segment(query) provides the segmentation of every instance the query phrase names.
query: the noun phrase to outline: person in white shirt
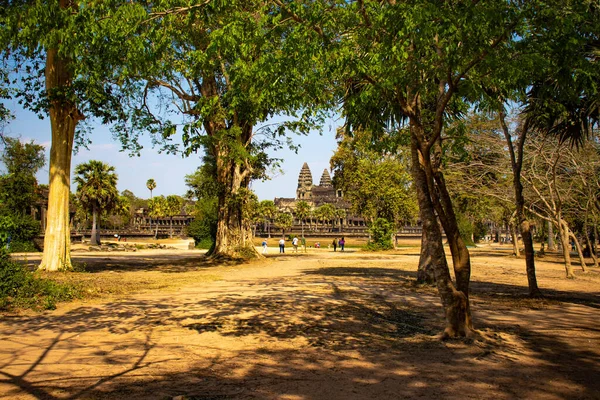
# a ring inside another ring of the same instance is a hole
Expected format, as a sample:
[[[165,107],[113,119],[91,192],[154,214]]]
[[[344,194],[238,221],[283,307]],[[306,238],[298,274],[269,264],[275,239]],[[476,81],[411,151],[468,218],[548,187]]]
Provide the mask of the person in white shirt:
[[[279,243],[280,253],[285,253],[285,241],[282,237],[282,239],[280,239]]]

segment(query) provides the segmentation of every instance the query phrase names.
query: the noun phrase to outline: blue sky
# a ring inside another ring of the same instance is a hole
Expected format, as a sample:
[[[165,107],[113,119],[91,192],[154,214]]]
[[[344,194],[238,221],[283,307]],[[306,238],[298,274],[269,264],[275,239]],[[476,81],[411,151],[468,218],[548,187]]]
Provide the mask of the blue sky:
[[[149,192],[145,185],[146,181],[151,178],[155,179],[157,186],[153,193],[155,195],[184,194],[187,189],[184,180],[185,175],[192,173],[201,164],[200,155],[193,155],[187,158],[175,155],[161,154],[151,146],[149,138],[144,138],[142,143],[144,147],[140,157],[130,157],[127,152],[120,152],[120,144],[113,139],[108,127],[100,125],[92,125],[93,129],[91,137],[92,143],[88,150],[82,149],[73,156],[72,167],[92,159],[100,160],[114,166],[118,175],[118,191],[128,189],[140,198],[149,198]],[[294,142],[301,146],[297,153],[290,150],[280,150],[270,155],[283,159],[282,172],[275,172],[273,178],[264,182],[256,181],[252,183],[252,188],[261,200],[270,199],[277,197],[295,197],[298,175],[304,162],[308,163],[316,185],[324,169],[329,169],[329,160],[336,148],[335,133],[337,126],[341,125],[342,121],[331,119],[326,122],[320,135],[316,131],[307,136],[293,135]],[[7,102],[6,106],[14,112],[16,118],[8,124],[4,131],[7,135],[27,141],[32,140],[45,146],[48,158],[51,138],[49,118],[41,120],[35,115],[20,108],[16,103]],[[48,183],[48,163],[38,175],[39,183]]]

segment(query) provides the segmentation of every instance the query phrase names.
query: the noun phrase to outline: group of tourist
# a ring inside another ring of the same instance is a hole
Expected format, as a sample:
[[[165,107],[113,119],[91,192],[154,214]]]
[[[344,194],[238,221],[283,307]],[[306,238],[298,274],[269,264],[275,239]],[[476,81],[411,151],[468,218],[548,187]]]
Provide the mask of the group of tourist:
[[[342,251],[344,251],[345,243],[345,238],[343,237],[340,239],[334,238],[332,243],[334,251],[338,251],[337,250],[338,245]],[[298,248],[300,241],[298,237],[294,237],[292,240],[293,251],[297,253],[298,252]],[[281,238],[279,241],[279,253],[285,253],[285,239]],[[266,238],[262,242],[262,254],[266,254],[268,251],[268,243]],[[301,241],[302,247],[306,250],[306,239],[302,236]],[[320,248],[320,243],[316,241],[315,248]]]
[[[337,238],[334,238],[332,244],[334,252],[336,251],[338,246],[339,246],[341,251],[344,251],[345,243],[345,238],[343,237],[339,240],[339,242]]]

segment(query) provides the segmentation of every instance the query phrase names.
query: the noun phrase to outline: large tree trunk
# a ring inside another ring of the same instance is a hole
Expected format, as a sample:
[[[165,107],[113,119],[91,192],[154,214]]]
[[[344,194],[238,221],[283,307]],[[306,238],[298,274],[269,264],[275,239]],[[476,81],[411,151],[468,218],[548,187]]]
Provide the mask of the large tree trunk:
[[[93,207],[92,216],[92,227],[90,243],[92,245],[98,246],[101,244],[100,241],[97,223],[98,210],[97,210],[96,206]]]
[[[82,117],[75,104],[66,99],[62,90],[69,87],[72,81],[72,73],[69,67],[69,61],[59,56],[57,49],[49,49],[47,54],[45,74],[46,82],[46,89],[50,97],[50,107],[49,111],[52,139],[50,158],[48,208],[44,241],[44,250],[39,269],[50,271],[66,270],[71,269],[70,243],[69,205],[71,162],[73,144],[76,126]],[[66,2],[61,1],[61,6],[66,7]]]
[[[442,244],[442,238],[440,228],[434,210],[432,187],[428,182],[430,178],[427,174],[428,163],[430,163],[429,154],[423,154],[419,148],[419,142],[413,130],[418,128],[411,126],[412,169],[415,185],[418,189],[417,194],[423,228],[428,238],[429,253],[431,257],[435,280],[445,312],[446,320],[446,327],[444,331],[444,337],[450,337],[469,336],[473,329],[468,298],[468,284],[464,282],[465,276],[461,266],[455,267],[455,271],[457,278],[457,288],[452,281]],[[466,285],[467,293],[460,290],[461,285],[464,290]]]
[[[520,137],[516,145],[516,153],[508,127],[505,120],[505,115],[501,112],[499,115],[504,134],[509,150],[513,175],[513,186],[515,194],[516,212],[517,223],[519,224],[524,247],[526,266],[526,270],[528,282],[529,296],[534,297],[541,297],[542,294],[538,286],[535,267],[535,254],[533,244],[533,240],[530,229],[530,224],[525,215],[525,200],[523,194],[523,187],[521,179],[521,174],[523,159],[524,146],[528,130],[528,124],[526,121],[521,127],[521,132]]]
[[[248,179],[243,175],[240,165],[229,159],[232,157],[223,150],[217,150],[216,158],[217,170],[217,179],[220,189],[218,199],[218,217],[216,238],[214,249],[210,256],[215,257],[238,258],[261,257],[254,247],[250,219],[245,216],[243,210],[247,197],[245,193],[248,189]]]

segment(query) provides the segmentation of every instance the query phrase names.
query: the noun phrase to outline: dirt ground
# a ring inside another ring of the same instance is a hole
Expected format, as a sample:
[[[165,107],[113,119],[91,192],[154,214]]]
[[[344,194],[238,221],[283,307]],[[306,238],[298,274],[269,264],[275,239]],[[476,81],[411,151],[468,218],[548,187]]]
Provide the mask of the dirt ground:
[[[15,399],[308,399],[549,399],[600,399],[600,271],[578,272],[576,280],[567,280],[560,259],[552,254],[537,260],[538,282],[547,298],[535,301],[527,298],[524,259],[514,259],[508,246],[486,246],[472,250],[472,312],[480,336],[474,341],[440,341],[439,334],[443,328],[443,316],[436,290],[414,285],[419,248],[408,246],[392,252],[370,253],[350,249],[343,253],[321,248],[304,253],[279,255],[272,246],[266,259],[251,263],[220,265],[207,262],[200,251],[186,250],[184,243],[178,249],[112,253],[73,252],[75,262],[85,265],[87,272],[69,275],[97,286],[124,287],[123,291],[102,291],[92,300],[58,304],[58,310],[43,313],[25,312],[0,316],[0,397]],[[27,255],[28,262],[36,262],[36,256]]]

